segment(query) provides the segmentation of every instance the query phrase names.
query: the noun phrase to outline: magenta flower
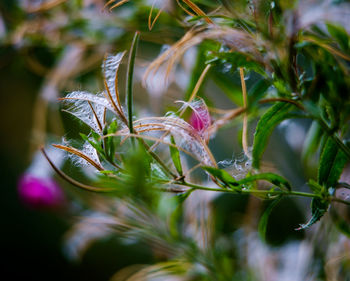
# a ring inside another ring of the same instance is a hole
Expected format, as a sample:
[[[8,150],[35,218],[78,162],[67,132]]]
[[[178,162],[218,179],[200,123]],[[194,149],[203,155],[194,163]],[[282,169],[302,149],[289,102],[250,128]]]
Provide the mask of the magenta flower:
[[[63,192],[60,187],[52,178],[48,177],[47,178],[35,176],[29,173],[24,173],[21,177],[18,182],[18,193],[21,200],[24,204],[30,207],[37,208],[55,208],[61,206],[64,202],[64,196]]]
[[[199,132],[201,132],[204,128],[205,130],[205,125],[203,119],[200,118],[196,112],[192,112],[191,116],[190,117],[189,122],[194,129]]]
[[[209,127],[211,123],[211,117],[209,113],[208,108],[205,103],[203,99],[197,98],[197,99],[190,103],[189,106],[192,110],[192,113],[189,120],[189,124],[204,138],[206,139],[207,137],[205,133],[205,132]]]

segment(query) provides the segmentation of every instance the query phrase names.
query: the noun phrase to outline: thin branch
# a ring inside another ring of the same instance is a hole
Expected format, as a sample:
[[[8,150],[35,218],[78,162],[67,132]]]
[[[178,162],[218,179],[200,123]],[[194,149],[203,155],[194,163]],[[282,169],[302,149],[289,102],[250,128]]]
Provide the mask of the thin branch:
[[[213,24],[214,22],[199,8],[196,4],[189,0],[181,0],[184,2],[199,16],[200,16],[204,17],[205,21],[210,24]]]
[[[71,184],[75,186],[88,191],[99,192],[111,192],[116,190],[113,188],[108,188],[96,187],[84,184],[75,180],[69,176],[67,175],[56,166],[48,156],[44,148],[40,148],[40,149],[44,156],[47,160],[51,166],[55,171],[58,175]]]
[[[88,101],[88,103],[92,111],[95,118],[100,131],[102,134],[103,129],[99,119],[95,111],[93,106],[92,105],[90,101]]]
[[[305,111],[305,109],[302,104],[298,103],[297,101],[286,98],[267,98],[265,99],[259,100],[260,105],[261,104],[275,102],[283,102],[290,103],[294,105],[303,111]]]
[[[212,191],[229,193],[240,194],[262,195],[273,196],[295,196],[313,198],[321,198],[322,200],[322,196],[318,194],[296,191],[285,191],[279,190],[275,191],[267,190],[243,190],[237,191],[230,189],[212,188],[194,184],[186,182],[176,182],[178,183],[173,183],[173,184],[181,186],[186,186],[196,190]],[[338,198],[336,197],[328,197],[328,201],[333,201],[341,203],[348,205],[350,205],[350,201],[346,201]]]
[[[86,155],[77,149],[72,147],[62,145],[58,144],[53,144],[51,145],[59,149],[64,150],[70,153],[74,154],[79,157],[83,159],[89,163],[93,166],[98,170],[101,171],[105,170],[102,166]]]
[[[211,135],[215,133],[218,129],[224,126],[228,122],[246,111],[246,108],[242,107],[241,107],[228,111],[228,113],[224,115],[221,119],[216,120],[207,130],[209,135]]]
[[[120,110],[115,103],[112,97],[105,78],[104,79],[104,83],[106,90],[106,92],[105,91],[103,92],[106,98],[106,99],[110,101],[113,107],[114,108],[121,119],[127,126],[128,122],[125,116]],[[107,94],[105,93],[107,92]]]
[[[340,57],[348,61],[350,61],[350,56],[330,46],[325,43],[320,42],[316,40],[311,37],[307,36],[303,36],[302,39],[306,41],[311,42],[322,47],[327,50],[331,53]]]
[[[157,0],[155,0],[152,5],[151,8],[148,19],[148,27],[150,31],[153,29],[155,23],[161,14],[163,10],[163,8],[159,9],[159,10],[152,22],[152,15],[154,6]]]
[[[110,11],[115,8],[116,8],[130,1],[131,0],[122,0],[117,3],[113,5],[109,8]],[[104,7],[104,8],[108,6],[110,4],[116,1],[114,0],[110,0],[112,1],[107,2]]]

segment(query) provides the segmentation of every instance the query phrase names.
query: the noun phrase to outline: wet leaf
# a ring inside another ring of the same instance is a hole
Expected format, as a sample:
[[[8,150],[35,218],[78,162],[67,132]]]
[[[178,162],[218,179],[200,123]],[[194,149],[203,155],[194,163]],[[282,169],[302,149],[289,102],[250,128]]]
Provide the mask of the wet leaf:
[[[254,137],[253,150],[252,154],[253,158],[253,164],[252,162],[253,167],[258,169],[260,166],[260,160],[265,149],[269,138],[272,132],[277,125],[284,120],[290,117],[289,113],[295,106],[289,103],[278,102],[269,109],[261,118],[258,123]]]
[[[345,28],[339,25],[332,24],[330,23],[326,23],[327,29],[331,36],[338,42],[340,46],[344,51],[348,51],[349,49],[350,44],[349,40],[349,36],[346,31]]]
[[[337,144],[333,139],[329,138],[326,143],[322,152],[320,159],[318,174],[318,180],[319,184],[324,185],[327,187],[334,187],[336,184],[342,172],[347,161],[347,157],[345,153],[341,150]]]
[[[240,186],[239,188],[239,184],[227,171],[207,166],[206,166],[201,167],[211,175],[222,182],[224,185],[232,188],[236,190],[241,190]]]
[[[300,227],[295,230],[300,230],[305,229],[316,223],[316,222],[320,220],[327,211],[329,206],[329,203],[319,198],[313,198],[311,202],[311,206],[312,216],[309,221],[305,224],[300,225]]]
[[[243,179],[238,181],[238,183],[242,185],[245,184],[259,180],[264,180],[269,182],[283,189],[289,190],[290,191],[291,190],[291,186],[289,182],[286,179],[279,175],[272,173],[261,173],[263,174],[252,175],[247,177]]]
[[[260,219],[258,227],[259,234],[261,238],[265,241],[266,239],[266,233],[268,222],[269,217],[274,207],[281,201],[282,197],[279,197],[277,198],[271,202],[265,210],[263,214]]]

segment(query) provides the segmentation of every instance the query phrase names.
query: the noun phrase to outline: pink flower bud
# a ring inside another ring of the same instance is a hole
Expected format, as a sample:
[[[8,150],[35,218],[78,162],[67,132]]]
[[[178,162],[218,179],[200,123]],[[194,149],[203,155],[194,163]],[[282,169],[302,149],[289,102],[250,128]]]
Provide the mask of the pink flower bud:
[[[209,127],[211,123],[211,117],[209,113],[208,108],[205,103],[203,99],[198,98],[190,104],[190,108],[192,109],[192,113],[189,120],[189,124],[205,139],[207,140],[208,136],[206,135],[206,131]]]
[[[60,187],[52,178],[48,177],[38,177],[33,175],[29,173],[24,173],[21,177],[18,182],[18,193],[21,200],[24,204],[30,207],[37,208],[55,208],[61,206],[64,202],[64,196],[63,192]]]
[[[189,120],[190,125],[198,132],[201,132],[204,128],[205,130],[205,125],[203,120],[199,118],[198,114],[196,112],[192,112],[192,113]]]

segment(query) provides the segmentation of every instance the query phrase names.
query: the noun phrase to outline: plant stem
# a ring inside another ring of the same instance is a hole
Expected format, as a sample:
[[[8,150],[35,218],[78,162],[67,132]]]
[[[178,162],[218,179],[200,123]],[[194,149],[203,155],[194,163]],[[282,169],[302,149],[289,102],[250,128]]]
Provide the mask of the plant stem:
[[[250,195],[258,194],[262,195],[279,196],[296,196],[314,198],[318,198],[322,199],[323,197],[319,194],[303,192],[299,191],[287,191],[279,190],[275,191],[265,190],[245,190],[237,191],[230,189],[216,188],[212,188],[194,184],[186,182],[183,182],[179,183],[174,183],[177,185],[186,186],[191,188],[195,190],[199,190],[212,191],[229,193],[236,194],[252,194]],[[328,200],[331,201],[339,202],[350,206],[350,202],[331,196],[333,197],[328,197]]]

